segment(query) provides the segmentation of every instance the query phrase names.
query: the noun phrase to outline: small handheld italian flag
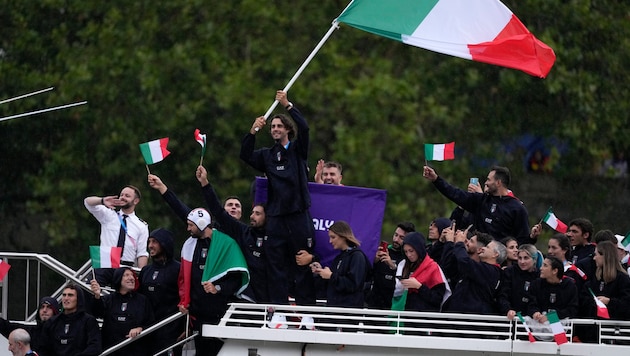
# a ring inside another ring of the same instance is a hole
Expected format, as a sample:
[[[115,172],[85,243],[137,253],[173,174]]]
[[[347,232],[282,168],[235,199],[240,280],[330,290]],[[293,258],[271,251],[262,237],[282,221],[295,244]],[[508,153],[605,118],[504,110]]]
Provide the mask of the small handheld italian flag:
[[[430,160],[441,161],[454,159],[454,150],[455,142],[449,142],[451,143],[437,144],[425,144],[425,158],[427,161]]]
[[[588,289],[590,293],[593,297],[596,304],[597,312],[597,316],[604,319],[610,319],[609,313],[607,308],[605,304],[600,300],[599,300],[590,287]]]
[[[567,225],[563,222],[558,219],[555,215],[550,207],[547,212],[543,220],[545,223],[555,230],[561,233],[566,233],[567,229]]]
[[[554,336],[555,341],[559,345],[569,342],[568,341],[564,328],[559,319],[556,311],[551,311],[546,314],[548,320],[550,324],[550,327]]]
[[[201,145],[202,149],[201,154],[200,165],[202,165],[204,154],[205,156],[206,146],[206,134],[201,134],[199,129],[195,129],[194,136],[195,140]]]
[[[161,161],[171,153],[167,150],[167,146],[169,141],[169,137],[159,139],[140,144],[139,146],[142,154],[147,165],[156,163]]]
[[[529,342],[533,342],[532,343],[536,341],[529,327],[523,317],[521,313],[522,312],[517,312],[517,315],[519,319],[524,326],[528,334],[528,335]]]
[[[4,279],[8,272],[11,267],[11,265],[3,260],[4,259],[0,259],[0,281],[4,280]]]
[[[121,259],[122,249],[121,247],[89,246],[92,265],[93,269],[100,268],[119,268]]]
[[[630,233],[629,231],[621,241],[621,243],[624,247],[628,247],[629,244],[630,246]]]

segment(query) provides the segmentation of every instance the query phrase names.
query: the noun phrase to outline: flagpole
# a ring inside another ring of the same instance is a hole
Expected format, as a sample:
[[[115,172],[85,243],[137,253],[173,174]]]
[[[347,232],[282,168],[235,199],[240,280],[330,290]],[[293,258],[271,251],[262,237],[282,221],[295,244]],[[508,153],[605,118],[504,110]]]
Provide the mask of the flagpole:
[[[330,28],[319,42],[304,62],[299,68],[283,89],[284,92],[288,92],[291,87],[307,66],[313,58],[332,34],[339,26],[336,18],[332,23]],[[279,102],[278,100],[275,100],[264,115],[265,120],[267,119],[276,107]]]
[[[58,110],[75,106],[83,105],[87,103],[87,101],[83,101],[81,102],[73,103],[45,109],[15,115],[6,117],[0,118],[0,122],[3,121],[21,117],[47,112],[51,111]]]
[[[149,175],[151,174],[150,170],[149,169],[148,164],[145,164],[146,169]]]
[[[16,100],[39,94],[45,92],[49,91],[54,89],[54,87],[50,87],[45,89],[44,89],[30,93],[18,96],[13,98],[7,99],[0,101],[0,104],[2,104]]]

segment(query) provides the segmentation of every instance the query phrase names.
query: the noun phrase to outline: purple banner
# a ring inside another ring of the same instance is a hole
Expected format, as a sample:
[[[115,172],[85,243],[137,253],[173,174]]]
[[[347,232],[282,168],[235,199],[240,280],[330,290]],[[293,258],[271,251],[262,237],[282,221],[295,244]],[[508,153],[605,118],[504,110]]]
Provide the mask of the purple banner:
[[[309,183],[309,189],[312,202],[310,212],[314,222],[316,244],[315,251],[321,258],[322,265],[328,266],[339,252],[334,250],[330,244],[327,230],[336,220],[343,220],[349,223],[356,237],[361,243],[361,248],[371,262],[375,255],[380,239],[386,200],[386,190],[346,186],[338,186],[325,184]],[[265,202],[267,195],[267,182],[265,178],[256,177],[255,202]]]

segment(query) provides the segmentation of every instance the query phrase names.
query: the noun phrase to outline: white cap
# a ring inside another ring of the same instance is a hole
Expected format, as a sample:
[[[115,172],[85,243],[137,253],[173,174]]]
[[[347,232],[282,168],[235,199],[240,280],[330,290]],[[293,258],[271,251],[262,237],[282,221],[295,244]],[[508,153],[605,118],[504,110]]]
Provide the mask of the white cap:
[[[626,251],[630,251],[630,245],[626,246],[625,247],[622,243],[622,240],[626,237],[621,235],[615,234],[616,239],[617,237],[618,244],[617,242],[617,247]]]
[[[200,231],[202,231],[211,224],[211,217],[210,213],[206,210],[202,208],[193,209],[188,215],[187,219],[191,221],[198,227]]]

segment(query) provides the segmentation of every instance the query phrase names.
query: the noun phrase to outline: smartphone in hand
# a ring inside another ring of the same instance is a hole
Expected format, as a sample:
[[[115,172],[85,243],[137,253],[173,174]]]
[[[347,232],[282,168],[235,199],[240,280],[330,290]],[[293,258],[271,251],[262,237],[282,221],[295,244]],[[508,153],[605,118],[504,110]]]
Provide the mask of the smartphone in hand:
[[[473,178],[470,178],[470,184],[477,185],[479,184],[479,179],[475,177],[471,177]]]
[[[388,250],[388,246],[390,244],[386,241],[381,241],[379,248],[382,251],[386,251]]]

